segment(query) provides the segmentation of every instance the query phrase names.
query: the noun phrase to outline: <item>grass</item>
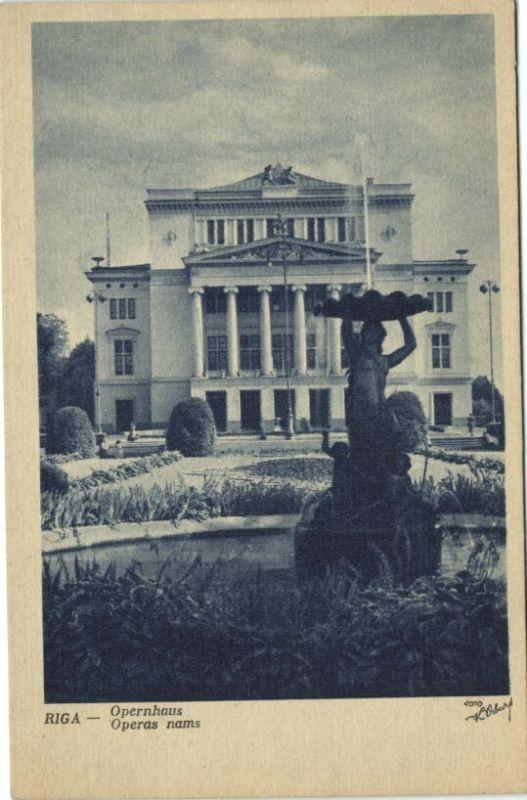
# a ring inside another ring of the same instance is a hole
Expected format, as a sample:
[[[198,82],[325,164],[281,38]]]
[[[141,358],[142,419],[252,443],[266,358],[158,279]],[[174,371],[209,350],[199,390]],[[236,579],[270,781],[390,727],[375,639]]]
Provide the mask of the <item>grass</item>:
[[[360,697],[471,696],[509,693],[506,595],[503,583],[464,573],[451,580],[438,577],[417,580],[409,589],[378,582],[363,590],[347,575],[328,575],[323,581],[299,588],[290,580],[253,573],[235,582],[225,581],[220,564],[196,585],[189,574],[175,582],[166,577],[162,566],[156,579],[145,580],[137,563],[119,578],[111,566],[103,573],[95,562],[82,569],[77,562],[74,576],[44,568],[43,587],[45,683],[45,702],[169,701]]]
[[[241,471],[245,474],[250,475],[318,482],[323,481],[331,481],[333,470],[333,461],[328,457],[320,456],[316,457],[300,458],[296,457],[275,459],[276,460],[258,462],[254,464],[236,468],[236,471]]]

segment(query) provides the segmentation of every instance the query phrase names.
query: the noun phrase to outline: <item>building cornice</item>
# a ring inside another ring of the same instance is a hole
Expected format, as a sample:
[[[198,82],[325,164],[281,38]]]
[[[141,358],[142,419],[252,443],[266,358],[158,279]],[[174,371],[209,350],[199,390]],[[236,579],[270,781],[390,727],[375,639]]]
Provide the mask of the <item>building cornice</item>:
[[[355,213],[362,212],[363,202],[361,197],[350,196],[345,193],[324,196],[322,192],[314,192],[308,195],[301,195],[294,197],[282,197],[264,198],[255,194],[249,195],[222,196],[180,200],[176,199],[149,199],[144,202],[150,215],[161,215],[173,212],[193,212],[203,216],[221,213],[249,213],[267,215],[276,215],[277,210],[294,212],[310,213],[314,215],[330,209],[349,214],[351,205]],[[413,195],[385,196],[368,197],[368,207],[378,207],[402,208],[411,206]]]

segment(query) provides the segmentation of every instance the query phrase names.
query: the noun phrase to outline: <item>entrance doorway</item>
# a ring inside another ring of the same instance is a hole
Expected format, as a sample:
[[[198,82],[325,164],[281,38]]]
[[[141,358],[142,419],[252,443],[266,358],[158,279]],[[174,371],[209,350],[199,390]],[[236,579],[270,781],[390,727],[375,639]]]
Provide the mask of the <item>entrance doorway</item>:
[[[261,424],[260,391],[244,390],[240,392],[241,418],[241,429],[244,431],[256,431],[260,430]]]
[[[121,433],[130,430],[131,425],[134,421],[134,399],[115,399],[116,432]]]
[[[227,407],[226,392],[222,391],[213,391],[209,392],[206,392],[206,401],[212,412],[218,432],[226,432],[227,428]]]
[[[452,425],[452,393],[434,393],[433,397],[434,413],[434,424],[439,425],[445,425],[447,426]]]
[[[310,426],[313,428],[330,428],[330,389],[311,389],[309,392],[310,414]]]
[[[288,410],[288,390],[274,390],[274,407],[275,419],[279,421],[280,427],[284,430],[286,430]],[[296,418],[295,395],[295,391],[291,389],[291,409],[293,420],[294,422]]]

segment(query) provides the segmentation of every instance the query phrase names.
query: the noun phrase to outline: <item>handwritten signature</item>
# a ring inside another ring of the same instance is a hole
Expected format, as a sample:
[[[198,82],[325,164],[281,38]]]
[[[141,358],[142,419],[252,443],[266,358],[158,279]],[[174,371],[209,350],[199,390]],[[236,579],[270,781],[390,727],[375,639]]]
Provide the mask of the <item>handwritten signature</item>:
[[[508,721],[511,722],[511,711],[513,703],[512,697],[510,700],[500,704],[501,703],[487,704],[489,705],[479,707],[475,713],[465,717],[466,721],[472,720],[475,722],[483,721],[492,717],[504,711],[508,710]]]

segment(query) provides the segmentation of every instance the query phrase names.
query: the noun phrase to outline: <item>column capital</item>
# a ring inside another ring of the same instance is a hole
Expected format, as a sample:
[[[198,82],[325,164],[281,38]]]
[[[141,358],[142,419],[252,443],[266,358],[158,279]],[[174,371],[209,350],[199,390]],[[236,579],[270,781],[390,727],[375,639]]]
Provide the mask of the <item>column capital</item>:
[[[341,284],[329,284],[327,287],[327,291],[330,292],[341,292],[343,288]]]
[[[239,288],[236,286],[224,286],[223,290],[225,294],[231,293],[236,294],[239,292]]]
[[[271,293],[272,291],[272,286],[268,285],[257,286],[257,292],[266,292]]]
[[[307,291],[307,286],[304,284],[295,284],[293,285],[292,286],[292,291],[295,292],[302,292],[302,293]]]
[[[205,288],[204,287],[200,287],[190,286],[188,289],[189,294],[193,295],[197,294],[199,295],[203,295],[205,290]]]

